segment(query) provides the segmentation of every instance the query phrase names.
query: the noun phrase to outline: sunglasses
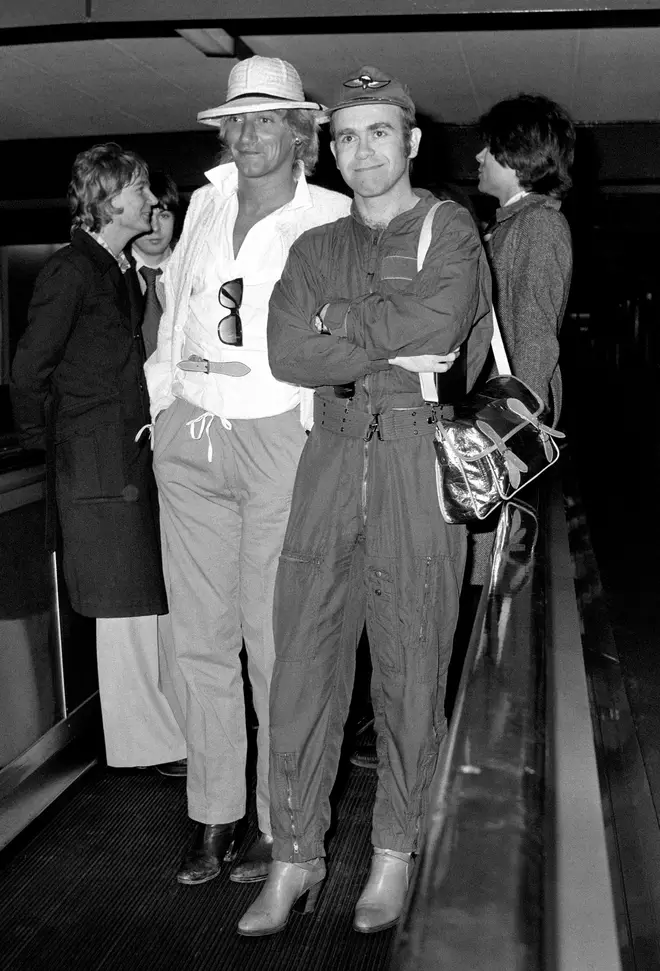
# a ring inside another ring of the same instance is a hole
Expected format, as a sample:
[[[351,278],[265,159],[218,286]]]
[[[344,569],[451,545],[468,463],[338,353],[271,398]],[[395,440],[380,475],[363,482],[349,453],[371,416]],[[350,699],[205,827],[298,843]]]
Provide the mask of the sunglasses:
[[[218,299],[221,306],[230,312],[219,321],[217,331],[219,339],[222,343],[235,346],[242,346],[243,341],[241,317],[239,311],[243,296],[243,278],[236,278],[221,285],[218,294]]]

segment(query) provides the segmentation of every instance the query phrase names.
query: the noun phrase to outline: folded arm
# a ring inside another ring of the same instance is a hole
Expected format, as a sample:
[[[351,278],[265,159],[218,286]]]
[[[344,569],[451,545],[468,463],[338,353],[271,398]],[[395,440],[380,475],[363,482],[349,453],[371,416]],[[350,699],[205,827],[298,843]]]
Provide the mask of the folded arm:
[[[274,376],[280,380],[308,387],[316,387],[351,383],[367,373],[390,368],[385,355],[378,359],[370,359],[365,350],[346,338],[320,333],[312,322],[323,301],[322,283],[306,252],[295,243],[290,252],[281,278],[274,288],[269,305],[268,334],[269,363]]]
[[[431,354],[448,355],[466,339],[474,322],[479,300],[481,244],[469,214],[460,208],[452,208],[446,213],[441,209],[434,220],[433,237],[422,269],[404,289],[398,289],[385,281],[373,292],[352,300],[341,300],[330,303],[324,321],[331,333],[364,348],[370,361]]]

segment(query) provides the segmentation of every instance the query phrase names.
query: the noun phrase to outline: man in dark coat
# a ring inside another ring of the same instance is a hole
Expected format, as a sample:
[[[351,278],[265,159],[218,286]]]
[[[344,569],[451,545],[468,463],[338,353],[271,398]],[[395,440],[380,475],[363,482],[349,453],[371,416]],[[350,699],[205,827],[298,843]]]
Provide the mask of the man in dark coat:
[[[156,615],[168,611],[160,561],[157,497],[148,436],[139,433],[151,421],[144,371],[144,349],[140,326],[142,303],[136,277],[123,250],[132,237],[151,228],[151,215],[156,199],[150,191],[147,167],[140,158],[111,142],[80,153],[74,164],[68,198],[73,217],[71,243],[53,255],[39,274],[29,310],[28,323],[13,362],[11,389],[14,414],[24,447],[45,448],[54,473],[56,503],[62,533],[64,574],[72,606],[81,614],[97,618],[100,691],[109,764],[121,766],[155,764],[181,759],[186,749],[165,699],[158,691]]]

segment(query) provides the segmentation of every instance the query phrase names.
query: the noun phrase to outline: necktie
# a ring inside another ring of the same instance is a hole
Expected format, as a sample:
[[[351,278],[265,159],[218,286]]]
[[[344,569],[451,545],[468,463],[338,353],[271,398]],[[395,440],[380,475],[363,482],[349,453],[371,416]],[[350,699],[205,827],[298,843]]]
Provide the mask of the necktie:
[[[145,282],[146,286],[145,301],[142,320],[142,332],[147,359],[157,347],[158,330],[162,309],[156,290],[156,280],[162,273],[162,269],[143,266],[138,270]]]

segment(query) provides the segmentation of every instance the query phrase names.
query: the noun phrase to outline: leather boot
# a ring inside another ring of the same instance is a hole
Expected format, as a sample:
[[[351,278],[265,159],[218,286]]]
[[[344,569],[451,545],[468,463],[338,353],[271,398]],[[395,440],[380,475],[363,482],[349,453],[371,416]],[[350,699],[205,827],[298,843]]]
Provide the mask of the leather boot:
[[[374,933],[393,926],[399,921],[407,893],[409,874],[412,865],[409,853],[402,853],[386,849],[374,848],[370,874],[366,885],[357,903],[353,928],[360,933]]]
[[[378,766],[378,759],[376,745],[366,745],[355,749],[349,759],[352,764],[359,767],[364,768],[377,770]]]
[[[194,822],[194,835],[184,855],[177,879],[181,884],[192,885],[204,883],[215,878],[220,872],[222,865],[228,858],[232,860],[234,853],[235,831],[235,823],[209,824]]]
[[[273,836],[260,833],[258,840],[253,843],[241,861],[232,868],[229,879],[233,882],[240,883],[253,883],[266,880],[272,859]]]
[[[238,926],[238,933],[244,936],[268,936],[282,931],[286,926],[291,910],[295,908],[300,913],[308,914],[314,911],[326,873],[324,860],[318,859],[301,864],[290,863],[275,860],[271,863],[267,880],[260,894],[240,920]]]

